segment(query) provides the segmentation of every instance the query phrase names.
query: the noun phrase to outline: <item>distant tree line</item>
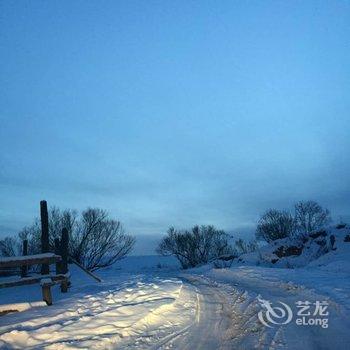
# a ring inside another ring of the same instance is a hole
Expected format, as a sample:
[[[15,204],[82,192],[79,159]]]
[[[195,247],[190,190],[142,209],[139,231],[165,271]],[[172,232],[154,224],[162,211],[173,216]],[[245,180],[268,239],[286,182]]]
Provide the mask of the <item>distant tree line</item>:
[[[60,237],[63,227],[68,229],[70,239],[69,246],[70,256],[92,271],[108,266],[130,253],[135,243],[135,237],[125,233],[121,224],[118,220],[111,219],[106,211],[98,208],[89,208],[79,213],[74,210],[67,209],[62,211],[55,206],[49,210],[49,221],[50,243],[52,251],[54,250],[54,239]],[[160,255],[173,255],[180,263],[182,268],[186,269],[211,262],[221,258],[235,258],[242,254],[253,252],[258,248],[257,241],[246,242],[242,238],[230,243],[231,236],[224,231],[209,225],[203,225],[181,230],[170,227],[156,249]],[[278,239],[295,236],[302,237],[313,231],[321,229],[331,221],[330,211],[313,201],[302,201],[295,204],[294,212],[282,211],[274,209],[267,210],[260,218],[257,225],[256,238],[270,243]],[[35,219],[32,225],[23,228],[17,237],[6,237],[0,241],[0,256],[20,255],[21,243],[24,239],[28,240],[29,254],[40,253],[40,237],[41,231],[39,219]]]

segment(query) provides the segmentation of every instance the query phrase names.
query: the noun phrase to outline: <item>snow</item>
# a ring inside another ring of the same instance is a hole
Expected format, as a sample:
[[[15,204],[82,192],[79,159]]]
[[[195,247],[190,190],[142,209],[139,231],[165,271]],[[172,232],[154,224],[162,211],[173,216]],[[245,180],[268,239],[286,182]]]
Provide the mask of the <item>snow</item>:
[[[174,327],[186,316],[182,314],[177,320],[172,317],[172,322],[167,321],[167,314],[183,308],[176,305],[182,300],[180,295],[182,284],[175,280],[161,279],[150,282],[145,279],[138,279],[115,284],[109,284],[108,288],[98,288],[90,293],[77,295],[72,299],[58,302],[53,308],[41,308],[39,314],[33,310],[33,314],[29,313],[16,314],[6,316],[9,320],[9,325],[2,327],[3,333],[0,338],[2,345],[10,344],[15,348],[25,348],[44,346],[49,349],[72,348],[78,347],[89,348],[111,348],[128,344],[127,337],[135,337],[152,333],[154,329],[159,332],[170,327]],[[189,308],[188,317],[192,314]],[[16,319],[13,324],[12,319]]]
[[[47,305],[46,302],[42,301],[37,301],[39,302],[27,302],[10,304],[0,305],[0,313],[3,312],[10,310],[18,312],[28,310],[35,307],[45,306]]]
[[[339,268],[339,257],[347,262],[341,267],[345,272],[350,272],[350,266],[346,257],[350,255],[350,242],[346,242],[346,237],[350,235],[350,228],[346,226],[340,229],[333,227],[315,233],[311,233],[309,237],[306,237],[306,241],[296,238],[286,238],[275,241],[271,244],[266,245],[262,247],[256,252],[245,254],[236,259],[233,264],[238,266],[243,264],[250,265],[257,265],[269,267],[296,268],[307,266],[324,265],[338,261]],[[302,248],[301,255],[293,255],[281,257],[275,254],[279,249],[293,247]],[[332,236],[334,237],[334,245],[331,244]]]
[[[52,284],[52,279],[48,278],[43,278],[43,280],[42,278],[40,282],[41,286],[43,286],[48,284]]]
[[[186,291],[182,290],[183,284],[181,280],[168,276],[168,272],[178,264],[172,259],[157,257],[131,257],[100,273],[104,283],[98,283],[73,266],[70,266],[72,287],[67,294],[61,294],[58,287],[53,287],[53,305],[49,307],[41,301],[41,289],[39,284],[0,290],[0,296],[1,304],[6,303],[0,310],[17,310],[22,312],[9,314],[0,317],[0,348],[26,349],[30,348],[65,349],[82,348],[106,349],[118,347],[127,347],[131,344],[139,344],[140,348],[150,345],[157,340],[180,330],[190,322],[194,314],[196,299]],[[156,270],[159,276],[152,276]],[[130,270],[139,272],[133,274]]]
[[[109,268],[95,272],[104,282],[98,283],[74,266],[70,266],[72,286],[67,293],[62,294],[57,286],[53,286],[53,305],[48,307],[42,302],[40,284],[0,290],[0,304],[8,304],[0,308],[0,312],[8,309],[21,311],[0,316],[0,349],[76,349],[80,348],[111,349],[227,349],[348,349],[350,342],[349,328],[350,324],[350,243],[345,240],[350,228],[332,229],[326,232],[336,236],[335,249],[321,255],[317,251],[318,244],[312,239],[305,244],[311,247],[298,256],[293,266],[293,257],[282,258],[279,266],[270,263],[265,257],[282,244],[290,244],[285,241],[276,243],[274,247],[264,246],[262,252],[245,255],[242,263],[235,262],[231,268],[218,269],[208,265],[185,271],[179,269],[179,265],[174,258],[156,256],[142,257],[130,256]],[[299,325],[295,323],[266,327],[258,320],[258,314],[263,308],[261,300],[269,301],[275,305],[282,302],[293,308],[298,301],[326,301],[329,305],[329,327]],[[287,268],[284,259],[288,260],[291,268]]]
[[[305,326],[301,327],[292,324],[282,327],[276,327],[271,330],[258,331],[259,337],[253,337],[245,336],[243,343],[233,341],[234,348],[245,348],[258,347],[267,348],[320,349],[349,349],[350,337],[348,331],[350,324],[350,244],[347,238],[350,232],[349,227],[343,228],[329,228],[323,238],[328,239],[332,234],[335,238],[334,249],[320,255],[317,239],[307,241],[301,255],[280,258],[280,268],[270,262],[271,256],[276,249],[282,245],[287,246],[296,243],[289,239],[276,241],[274,246],[265,246],[259,252],[243,255],[241,263],[236,261],[230,269],[216,269],[209,265],[194,269],[192,273],[204,278],[223,290],[235,296],[239,290],[243,299],[236,307],[246,313],[248,309],[254,310],[252,318],[244,327],[252,330],[259,324],[256,320],[257,307],[261,307],[259,300],[269,300],[275,305],[281,301],[291,306],[295,306],[298,301],[310,301],[314,304],[318,301],[327,301],[329,305],[329,328],[325,329]],[[287,265],[291,268],[282,268]],[[275,254],[272,258],[276,258]]]

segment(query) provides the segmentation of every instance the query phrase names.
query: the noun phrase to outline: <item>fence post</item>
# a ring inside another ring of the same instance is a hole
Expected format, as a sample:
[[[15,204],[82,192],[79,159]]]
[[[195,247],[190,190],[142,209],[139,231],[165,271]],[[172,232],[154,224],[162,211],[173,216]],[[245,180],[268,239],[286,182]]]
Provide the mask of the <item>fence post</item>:
[[[69,239],[68,230],[65,228],[62,229],[61,248],[61,255],[62,259],[61,266],[61,273],[65,275],[68,271],[68,251]],[[61,292],[67,292],[68,286],[68,282],[66,279],[61,285]]]
[[[61,255],[60,242],[59,238],[55,238],[54,242],[55,246],[55,254],[57,255]],[[56,274],[60,274],[61,272],[61,263],[62,262],[58,261],[56,263]]]
[[[41,252],[44,253],[48,253],[49,251],[49,236],[48,217],[47,202],[44,200],[40,202],[40,206],[41,226]],[[45,275],[50,273],[49,266],[48,264],[42,264],[41,273],[41,274]]]
[[[24,240],[23,242],[22,255],[24,256],[28,255],[28,240]],[[27,276],[28,268],[25,264],[24,266],[21,266],[21,277],[25,277]]]

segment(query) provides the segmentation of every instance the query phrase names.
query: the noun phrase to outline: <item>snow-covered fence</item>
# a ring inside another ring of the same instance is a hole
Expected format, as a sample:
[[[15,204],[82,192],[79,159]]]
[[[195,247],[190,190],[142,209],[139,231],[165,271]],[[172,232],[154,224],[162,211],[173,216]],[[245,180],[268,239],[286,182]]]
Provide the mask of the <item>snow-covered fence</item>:
[[[52,299],[50,287],[56,284],[61,284],[61,292],[67,292],[68,285],[69,281],[69,273],[64,274],[48,275],[37,275],[30,277],[26,277],[18,279],[8,280],[0,282],[0,288],[5,288],[28,285],[37,283],[41,283],[42,287],[43,299],[48,305],[52,305]],[[30,255],[24,256],[8,257],[0,259],[0,268],[22,267],[26,267],[31,265],[42,264],[49,266],[51,264],[56,263],[62,260],[61,256],[57,255],[53,253],[45,253],[43,254]]]
[[[69,284],[68,261],[68,251],[69,239],[68,230],[63,227],[61,239],[55,239],[55,253],[50,253],[47,201],[40,201],[41,230],[41,248],[42,254],[28,255],[28,240],[23,240],[23,256],[16,256],[0,258],[0,270],[6,268],[20,268],[21,272],[21,278],[19,279],[0,281],[0,288],[5,288],[40,283],[42,288],[43,299],[48,305],[52,305],[51,286],[56,284],[60,284],[62,293],[67,292]],[[33,275],[28,277],[28,266],[41,265],[41,275]],[[50,264],[56,264],[55,274],[50,275]]]

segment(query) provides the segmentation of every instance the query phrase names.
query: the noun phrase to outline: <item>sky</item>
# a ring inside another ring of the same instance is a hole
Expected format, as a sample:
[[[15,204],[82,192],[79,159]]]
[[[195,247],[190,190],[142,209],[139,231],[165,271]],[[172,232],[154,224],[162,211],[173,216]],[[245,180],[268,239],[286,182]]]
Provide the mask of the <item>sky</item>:
[[[196,224],[211,224],[237,234],[252,233],[260,215],[268,208],[291,209],[296,201],[314,199],[331,210],[334,221],[350,220],[350,1],[245,1],[0,1],[0,237],[17,232],[39,214],[39,200],[46,199],[50,205],[81,210],[92,206],[108,210],[111,216],[120,220],[128,232],[135,234],[145,246],[172,226],[186,228]]]

